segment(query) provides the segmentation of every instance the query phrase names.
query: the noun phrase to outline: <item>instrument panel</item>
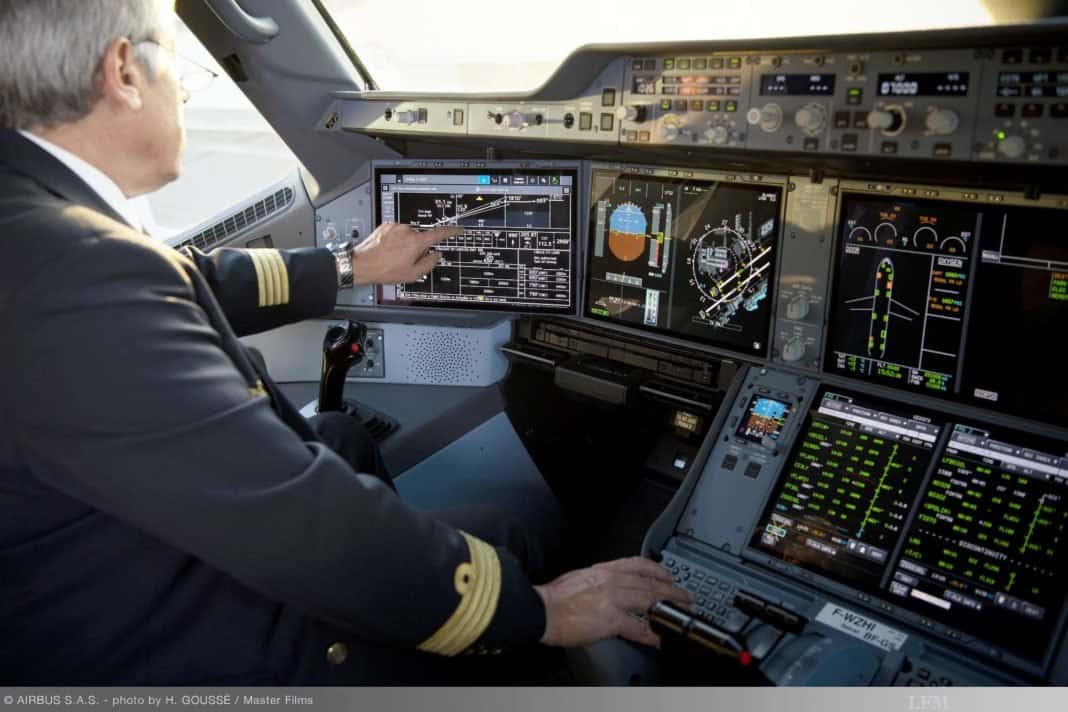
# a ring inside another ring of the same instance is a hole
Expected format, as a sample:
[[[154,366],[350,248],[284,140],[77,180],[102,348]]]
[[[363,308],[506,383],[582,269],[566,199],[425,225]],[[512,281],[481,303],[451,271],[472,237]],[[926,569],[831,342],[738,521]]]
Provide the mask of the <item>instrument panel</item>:
[[[339,99],[326,115],[325,128],[388,135],[449,135],[511,140],[612,144],[627,148],[673,147],[711,151],[727,149],[820,156],[1058,165],[1068,162],[1068,47],[1053,28],[1030,28],[1031,39],[1012,46],[983,31],[910,33],[917,46],[902,49],[901,39],[890,35],[766,41],[753,45],[693,44],[671,51],[644,51],[640,47],[578,52],[539,95],[489,101],[428,95],[424,98],[394,98],[382,92],[366,92]],[[586,76],[588,83],[557,97],[569,74]]]

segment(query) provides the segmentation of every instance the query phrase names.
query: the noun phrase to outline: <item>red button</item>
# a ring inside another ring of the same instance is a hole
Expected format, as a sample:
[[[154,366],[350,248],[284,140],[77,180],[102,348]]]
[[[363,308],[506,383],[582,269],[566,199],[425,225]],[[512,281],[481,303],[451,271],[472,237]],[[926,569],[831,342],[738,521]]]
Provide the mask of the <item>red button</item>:
[[[357,343],[353,343],[350,348],[351,352],[354,353],[359,353],[361,350],[361,346]]]

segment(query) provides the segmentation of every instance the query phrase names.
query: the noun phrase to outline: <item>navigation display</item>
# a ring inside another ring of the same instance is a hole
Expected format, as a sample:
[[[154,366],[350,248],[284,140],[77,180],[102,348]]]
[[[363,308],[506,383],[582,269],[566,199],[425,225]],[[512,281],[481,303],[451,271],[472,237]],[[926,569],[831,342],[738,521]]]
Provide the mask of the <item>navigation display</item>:
[[[378,287],[378,303],[574,314],[576,307],[575,288],[577,204],[577,168],[422,168],[388,165],[375,167],[375,191],[378,222],[402,222],[421,228],[456,226],[464,228],[464,235],[448,239],[436,247],[443,257],[431,273],[414,283]]]
[[[766,354],[783,193],[779,186],[740,185],[708,180],[647,176],[599,168],[593,170],[592,183],[586,311],[592,317],[699,340],[722,347],[761,356]]]
[[[826,368],[831,371],[937,395],[957,393],[960,388],[964,328],[974,266],[975,241],[984,217],[978,208],[954,203],[923,200],[893,200],[848,194],[842,201],[838,257]]]
[[[1068,570],[1063,563],[1068,551],[1068,466],[1065,444],[1006,434],[992,433],[988,428],[956,424],[905,538],[905,545],[888,587],[890,595],[908,607],[1033,659],[1041,656],[1054,629],[1068,588]]]
[[[775,557],[819,573],[835,581],[866,590],[877,590],[929,465],[941,426],[925,416],[907,413],[871,399],[825,390],[816,400],[752,537],[751,546]]]

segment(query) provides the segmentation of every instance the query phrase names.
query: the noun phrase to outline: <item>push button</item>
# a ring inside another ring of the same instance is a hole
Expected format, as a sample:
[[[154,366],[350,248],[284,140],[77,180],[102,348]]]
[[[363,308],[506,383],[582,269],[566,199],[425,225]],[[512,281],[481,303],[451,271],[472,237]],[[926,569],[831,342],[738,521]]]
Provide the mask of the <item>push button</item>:
[[[1008,102],[1000,102],[995,104],[995,116],[1002,118],[1010,118],[1014,116],[1016,107],[1015,104]]]
[[[326,654],[327,661],[332,665],[342,665],[347,659],[349,652],[347,645],[342,642],[335,642],[328,647]]]
[[[737,464],[738,460],[737,456],[731,454],[727,454],[723,459],[721,466],[723,470],[733,471]]]
[[[759,475],[761,470],[761,464],[752,460],[746,467],[744,474],[747,477],[756,479]]]

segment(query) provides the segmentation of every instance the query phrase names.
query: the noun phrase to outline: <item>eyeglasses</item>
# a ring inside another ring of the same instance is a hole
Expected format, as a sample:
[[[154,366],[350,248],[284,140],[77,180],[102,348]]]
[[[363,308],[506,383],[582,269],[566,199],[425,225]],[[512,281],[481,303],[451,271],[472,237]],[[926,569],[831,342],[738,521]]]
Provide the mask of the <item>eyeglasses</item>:
[[[183,103],[188,101],[192,93],[206,90],[218,75],[218,73],[207,67],[192,60],[177,52],[176,48],[164,44],[156,40],[146,39],[135,44],[153,44],[172,53],[175,60],[175,71],[179,81],[179,85],[183,92]]]

